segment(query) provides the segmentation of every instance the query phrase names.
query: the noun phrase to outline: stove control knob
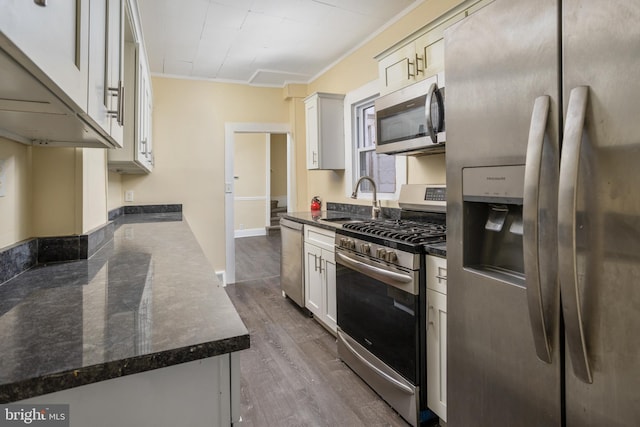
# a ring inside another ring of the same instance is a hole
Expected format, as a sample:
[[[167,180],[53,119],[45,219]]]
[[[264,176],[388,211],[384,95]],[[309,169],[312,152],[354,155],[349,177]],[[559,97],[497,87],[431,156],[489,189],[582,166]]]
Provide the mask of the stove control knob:
[[[376,257],[378,258],[385,259],[385,258],[387,251],[383,248],[377,248],[376,251]]]
[[[385,258],[387,262],[396,262],[398,258],[397,259],[397,255],[395,252],[389,251],[387,253]]]
[[[345,248],[346,246],[347,238],[343,237],[341,237],[339,241],[339,246]]]
[[[369,254],[371,249],[369,244],[367,243],[362,243],[360,246],[360,251],[365,254]]]
[[[356,244],[354,240],[348,239],[348,248],[352,250],[355,250],[356,246]]]

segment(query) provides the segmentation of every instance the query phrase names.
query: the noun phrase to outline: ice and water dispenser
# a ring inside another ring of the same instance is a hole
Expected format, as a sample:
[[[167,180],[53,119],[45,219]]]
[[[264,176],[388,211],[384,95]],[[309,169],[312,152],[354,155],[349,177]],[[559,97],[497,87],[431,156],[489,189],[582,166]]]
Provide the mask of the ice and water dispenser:
[[[512,165],[508,166],[468,167],[463,169],[464,246],[463,261],[465,268],[499,279],[524,286],[523,235],[523,203],[524,181],[524,165]]]

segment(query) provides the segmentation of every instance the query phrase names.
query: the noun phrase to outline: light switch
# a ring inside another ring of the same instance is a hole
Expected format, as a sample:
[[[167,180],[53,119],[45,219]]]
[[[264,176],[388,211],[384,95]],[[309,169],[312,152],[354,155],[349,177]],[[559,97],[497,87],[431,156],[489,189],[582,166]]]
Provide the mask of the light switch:
[[[127,190],[125,193],[125,202],[133,202],[134,200],[134,194],[133,190]]]

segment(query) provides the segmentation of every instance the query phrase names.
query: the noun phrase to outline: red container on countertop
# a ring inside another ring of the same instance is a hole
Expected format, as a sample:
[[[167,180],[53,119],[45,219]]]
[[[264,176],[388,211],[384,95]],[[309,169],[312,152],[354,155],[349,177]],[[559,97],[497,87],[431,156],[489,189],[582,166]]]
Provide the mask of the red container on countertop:
[[[318,196],[314,196],[311,201],[311,207],[310,205],[311,211],[320,211],[321,209],[321,201],[319,197]]]

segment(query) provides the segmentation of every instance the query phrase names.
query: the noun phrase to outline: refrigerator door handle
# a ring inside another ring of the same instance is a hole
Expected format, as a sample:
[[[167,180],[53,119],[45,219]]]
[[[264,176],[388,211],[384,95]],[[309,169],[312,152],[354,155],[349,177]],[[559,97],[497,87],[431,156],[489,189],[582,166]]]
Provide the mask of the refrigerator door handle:
[[[539,237],[539,224],[540,192],[544,190],[549,191],[542,186],[540,182],[543,164],[543,149],[545,140],[550,101],[549,96],[545,95],[536,98],[532,114],[527,147],[525,170],[523,210],[524,230],[523,234],[524,268],[526,279],[526,292],[530,319],[536,353],[539,359],[548,363],[552,363],[550,335],[546,332],[550,330],[547,324],[552,319],[545,319],[543,303],[542,285],[541,284],[542,278],[548,278],[547,272],[541,272],[540,251],[550,250],[550,248],[542,247]]]
[[[593,382],[592,374],[588,358],[578,284],[576,252],[576,217],[578,176],[580,164],[580,156],[589,90],[588,86],[579,86],[571,90],[565,123],[560,169],[558,208],[558,260],[563,312],[568,350],[574,373],[580,380],[589,384]]]

